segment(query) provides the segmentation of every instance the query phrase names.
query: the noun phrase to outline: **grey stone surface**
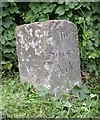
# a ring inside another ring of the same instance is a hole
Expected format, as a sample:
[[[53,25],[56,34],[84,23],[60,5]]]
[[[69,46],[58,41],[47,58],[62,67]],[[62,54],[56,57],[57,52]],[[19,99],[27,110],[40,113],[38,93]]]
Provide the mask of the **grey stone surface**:
[[[54,95],[59,95],[67,92],[72,89],[73,86],[78,85],[81,83],[80,64],[78,41],[77,28],[73,23],[66,20],[49,20],[51,21],[41,22],[36,22],[31,24],[27,24],[19,26],[16,27],[16,45],[19,64],[20,77],[22,82],[28,82],[34,85],[36,88],[40,86],[45,87],[52,93],[56,94]]]

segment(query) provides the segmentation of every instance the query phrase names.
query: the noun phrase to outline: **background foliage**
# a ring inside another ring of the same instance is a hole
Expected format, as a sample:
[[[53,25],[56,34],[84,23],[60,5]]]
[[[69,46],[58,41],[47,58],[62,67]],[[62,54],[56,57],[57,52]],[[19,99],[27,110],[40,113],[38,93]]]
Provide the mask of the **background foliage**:
[[[15,29],[16,25],[17,25],[34,22],[37,21],[43,21],[57,19],[64,19],[69,20],[73,22],[77,25],[78,29],[79,40],[79,44],[81,60],[81,66],[82,70],[86,70],[90,73],[95,74],[93,75],[99,76],[100,74],[100,49],[99,51],[100,45],[100,34],[99,36],[100,30],[100,17],[99,19],[100,13],[100,4],[95,2],[90,3],[88,2],[84,3],[78,2],[73,2],[66,3],[62,1],[58,3],[40,3],[36,2],[26,3],[14,3],[16,2],[9,3],[11,2],[5,3],[3,1],[2,6],[2,37],[1,41],[2,47],[2,61],[1,63],[3,67],[2,75],[3,74],[8,71],[13,73],[17,71],[18,71],[18,63],[16,54],[15,33]]]

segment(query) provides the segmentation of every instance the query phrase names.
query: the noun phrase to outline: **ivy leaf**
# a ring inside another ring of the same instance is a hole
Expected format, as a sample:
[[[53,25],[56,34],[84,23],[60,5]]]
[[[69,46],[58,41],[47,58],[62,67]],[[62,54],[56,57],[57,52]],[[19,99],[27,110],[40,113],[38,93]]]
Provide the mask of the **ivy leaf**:
[[[78,86],[75,86],[72,91],[73,95],[79,95],[80,89]]]
[[[94,59],[98,57],[98,54],[93,52],[94,53],[91,53],[88,57],[89,59],[92,58]]]
[[[9,3],[7,2],[2,2],[1,8],[2,7],[3,7],[7,8]]]
[[[89,10],[91,10],[90,5],[90,3],[87,4],[86,2],[83,2],[82,6],[88,9]]]
[[[88,86],[82,85],[81,88],[84,93],[89,93],[90,92],[88,88],[86,87]]]
[[[38,20],[42,22],[42,21],[46,21],[48,18],[47,17],[49,16],[45,15],[41,15]]]
[[[52,12],[56,5],[57,4],[52,4],[54,5],[51,5],[44,10],[43,13],[47,13]]]
[[[4,38],[2,38],[0,42],[1,42],[1,44],[5,45],[5,41],[6,42]]]
[[[37,3],[30,3],[29,6],[31,8],[32,12],[37,13],[39,11],[41,11],[41,6]]]
[[[4,22],[4,26],[5,28],[9,28],[12,23],[13,25],[13,21],[11,20],[7,21],[9,22]]]
[[[68,18],[66,14],[63,15],[58,17],[58,19],[63,20],[68,20]]]
[[[9,15],[9,13],[8,9],[4,9],[6,10],[2,10],[2,15],[3,17]]]
[[[30,22],[35,21],[35,17],[37,16],[33,15],[33,14],[32,10],[31,10],[27,12],[25,16],[25,22],[29,22],[30,20]]]
[[[6,48],[4,52],[5,53],[14,53],[15,49],[13,48],[9,49],[11,48]]]
[[[82,4],[80,3],[77,7],[73,8],[76,10],[81,8]]]
[[[88,10],[84,10],[84,16],[87,17],[91,17],[92,13],[92,12]]]
[[[64,15],[65,12],[64,7],[65,6],[60,6],[56,9],[55,13],[59,14],[60,15]]]
[[[6,17],[3,21],[3,25],[5,28],[9,28],[11,24],[12,26],[13,23],[12,18],[10,17]]]
[[[65,6],[65,11],[69,11],[69,6]]]
[[[85,93],[81,91],[79,95],[80,99],[83,100],[87,97]]]
[[[5,46],[6,45],[10,45],[11,47],[15,47],[16,46],[16,42],[13,40],[9,42],[6,42]]]
[[[66,16],[70,18],[71,16],[72,18],[73,13],[72,15],[72,11],[68,11],[67,13],[66,11]]]
[[[59,0],[59,4],[63,4],[65,1],[66,0]]]
[[[88,92],[89,93],[90,92],[86,86],[85,85],[81,85],[79,88],[79,86],[75,86],[72,91],[73,96],[74,95],[78,95],[82,101],[83,100],[86,98]]]
[[[96,12],[100,13],[100,4],[96,3],[91,5],[92,9],[92,13],[96,13]]]
[[[68,4],[69,8],[73,9],[76,5],[75,3],[70,3],[72,4]]]
[[[8,8],[10,9],[9,10],[11,14],[16,13],[20,13],[20,11],[19,11],[17,6],[12,6]]]

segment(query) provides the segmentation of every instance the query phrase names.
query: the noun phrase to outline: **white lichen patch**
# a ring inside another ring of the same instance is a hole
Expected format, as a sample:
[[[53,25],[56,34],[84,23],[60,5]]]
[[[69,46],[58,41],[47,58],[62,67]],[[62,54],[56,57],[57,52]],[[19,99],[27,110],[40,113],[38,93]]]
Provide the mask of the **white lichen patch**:
[[[29,54],[29,58],[30,57],[33,55]]]
[[[22,32],[21,30],[17,36],[21,39],[19,39],[20,44],[25,44],[24,37],[24,36]]]
[[[19,37],[21,37],[22,33],[22,31],[21,31],[16,35]]]
[[[43,46],[39,46],[39,49],[43,48],[41,47]]]
[[[24,46],[26,51],[28,51],[29,47],[26,43],[25,46]]]
[[[35,35],[37,38],[37,40],[34,44],[34,50],[36,55],[40,56],[43,51],[42,52],[43,47],[42,46],[43,38],[43,34],[42,34],[40,29],[39,29],[35,31]]]
[[[26,61],[29,62],[29,60],[30,59],[26,58]]]
[[[30,76],[30,72],[28,67],[25,62],[25,66],[28,73]]]
[[[18,41],[16,41],[17,46],[18,45]]]
[[[29,32],[29,30],[27,29],[29,25],[26,25],[25,30],[28,34]]]
[[[51,87],[51,85],[47,83],[48,84],[44,83],[44,87],[48,89],[48,91]]]
[[[53,38],[51,37],[49,38],[47,38],[46,43],[49,45],[54,46]]]
[[[44,37],[43,36],[42,33],[39,37],[40,39]]]
[[[79,86],[80,84],[80,82],[78,81],[74,83],[74,86]]]
[[[20,60],[25,61],[23,58]]]
[[[40,45],[41,41],[41,40],[39,40],[38,42]]]
[[[39,27],[40,27],[44,26],[41,24],[36,25]]]
[[[40,55],[42,51],[40,51],[40,50],[35,48],[34,51],[35,51],[35,55],[40,56]]]
[[[69,92],[71,90],[67,88],[66,87],[66,92]]]
[[[34,53],[38,56],[40,56],[40,52],[36,52]]]
[[[33,30],[31,29],[29,29],[30,35],[32,38],[33,36],[33,32],[32,34]]]
[[[44,31],[44,36],[47,36],[48,38],[49,32],[50,31]]]
[[[49,71],[49,66],[46,62],[44,65],[44,68]]]
[[[33,39],[32,42],[29,43],[29,45],[33,48],[35,48],[35,44]]]
[[[35,31],[35,35],[38,39],[41,33],[41,30],[39,29]]]

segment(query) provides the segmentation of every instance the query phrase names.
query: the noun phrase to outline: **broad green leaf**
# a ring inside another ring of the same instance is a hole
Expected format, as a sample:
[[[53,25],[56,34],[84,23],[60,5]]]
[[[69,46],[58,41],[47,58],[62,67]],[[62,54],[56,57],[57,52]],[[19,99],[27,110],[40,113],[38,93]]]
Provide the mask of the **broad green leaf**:
[[[59,0],[59,4],[63,4],[65,1],[66,0]]]
[[[13,22],[11,17],[10,17],[5,17],[5,19],[3,21],[3,25],[5,28],[9,28],[11,24],[12,26]]]
[[[1,7],[7,8],[9,4],[8,2],[2,2],[2,6]]]
[[[48,20],[48,19],[47,15],[41,15],[38,20],[38,21],[42,21],[40,22],[44,21]]]
[[[80,91],[83,91],[85,93],[89,93],[90,92],[88,88],[86,87],[88,86],[82,85],[81,88],[82,90]]]
[[[6,10],[2,10],[2,16],[6,16],[10,14],[9,13],[8,9],[4,9]]]
[[[3,23],[3,24],[5,28],[9,28],[11,24],[12,26],[13,22],[12,20],[8,21]]]
[[[78,86],[75,86],[72,90],[73,95],[79,95],[80,89]]]
[[[91,8],[90,3],[87,4],[87,2],[83,2],[82,7],[84,7],[88,9],[89,11]]]
[[[40,7],[39,3],[32,2],[34,3],[30,3],[29,6],[31,8],[32,12],[37,13],[42,10],[41,5]]]
[[[55,4],[48,6],[43,12],[43,13],[47,13],[52,12],[56,5],[57,4]]]
[[[81,8],[82,4],[81,2],[79,5],[74,8],[76,10]]]
[[[42,3],[41,5],[42,9],[45,9],[50,6],[50,3]]]
[[[86,99],[87,96],[86,95],[82,90],[79,95],[81,100],[82,100]]]
[[[12,67],[12,63],[7,63],[7,65],[6,65],[8,70],[10,70]]]
[[[69,6],[65,6],[65,11],[69,11],[70,10]]]
[[[84,40],[82,43],[83,47],[86,46],[87,42],[87,41]]]
[[[97,3],[91,5],[92,9],[92,13],[96,13],[96,12],[100,13],[100,5],[97,1]]]
[[[94,58],[98,58],[98,54],[93,52],[94,53],[92,53],[88,56],[89,60],[91,58],[96,59]]]
[[[19,11],[17,6],[11,6],[9,9],[9,10],[11,14],[16,13],[20,13],[20,11]]]
[[[16,48],[10,48],[12,49],[6,48],[4,51],[4,53],[14,53],[15,49]]]
[[[91,11],[87,10],[84,11],[84,16],[87,17],[91,17],[92,14]]]
[[[74,2],[72,3],[70,3],[68,4],[69,8],[73,9],[76,5]]]
[[[0,40],[1,44],[5,45],[5,41],[6,42],[4,38],[3,38]]]
[[[66,14],[63,15],[58,17],[58,19],[63,20],[68,20],[68,18]]]
[[[60,6],[56,9],[55,13],[59,14],[60,15],[64,15],[65,12],[64,7],[65,6]]]
[[[72,15],[72,11],[67,11],[66,14],[68,18],[72,17],[73,13]]]

